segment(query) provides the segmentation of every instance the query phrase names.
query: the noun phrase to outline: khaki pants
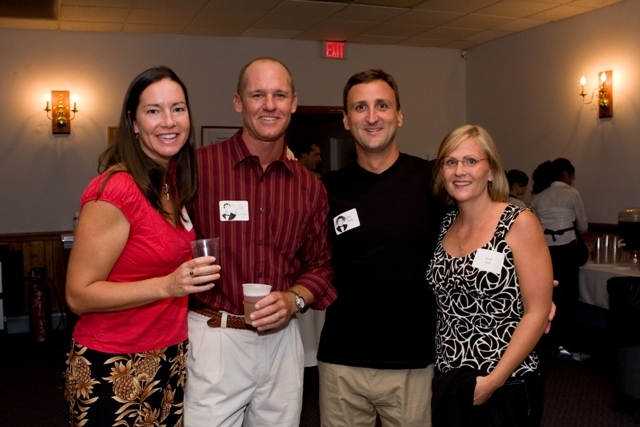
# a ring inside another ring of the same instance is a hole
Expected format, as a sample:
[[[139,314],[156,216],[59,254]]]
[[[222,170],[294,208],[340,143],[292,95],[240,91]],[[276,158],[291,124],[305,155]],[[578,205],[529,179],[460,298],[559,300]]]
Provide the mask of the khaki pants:
[[[361,368],[318,362],[320,389],[320,409],[321,427],[375,427],[376,414],[379,414],[383,427],[431,427],[431,384],[434,372],[432,364],[423,369],[398,370]]]

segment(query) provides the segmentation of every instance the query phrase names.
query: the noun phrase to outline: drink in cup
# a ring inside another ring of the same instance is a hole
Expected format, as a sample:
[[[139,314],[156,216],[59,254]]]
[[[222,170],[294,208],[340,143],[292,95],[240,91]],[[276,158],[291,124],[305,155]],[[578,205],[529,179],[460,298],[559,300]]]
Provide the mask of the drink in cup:
[[[250,316],[255,310],[255,303],[257,302],[269,294],[271,289],[271,285],[248,283],[243,284],[244,306],[245,323],[251,324],[252,320],[251,320]]]
[[[219,238],[210,238],[206,239],[201,239],[189,242],[191,243],[192,253],[194,258],[205,256],[211,256],[215,257],[214,265],[219,265]],[[206,275],[214,274],[212,273],[207,273]]]

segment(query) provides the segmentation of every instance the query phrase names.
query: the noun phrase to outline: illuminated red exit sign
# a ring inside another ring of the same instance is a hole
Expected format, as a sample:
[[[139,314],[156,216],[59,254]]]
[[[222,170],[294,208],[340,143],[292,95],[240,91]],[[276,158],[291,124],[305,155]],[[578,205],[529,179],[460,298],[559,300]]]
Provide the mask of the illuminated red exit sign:
[[[322,58],[341,59],[346,59],[345,50],[345,42],[322,41]]]

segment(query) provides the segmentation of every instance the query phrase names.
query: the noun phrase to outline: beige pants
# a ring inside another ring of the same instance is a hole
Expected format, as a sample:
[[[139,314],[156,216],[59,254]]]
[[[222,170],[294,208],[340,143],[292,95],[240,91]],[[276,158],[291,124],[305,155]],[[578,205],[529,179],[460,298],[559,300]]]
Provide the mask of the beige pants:
[[[431,384],[434,372],[432,364],[423,369],[398,370],[361,368],[318,362],[320,389],[320,409],[321,427],[375,427],[376,413],[379,414],[383,427],[431,427]]]
[[[189,311],[189,337],[190,343],[187,364],[187,377],[185,393],[185,427],[262,427],[267,426],[298,427],[301,413],[304,351],[301,343],[297,319],[293,318],[287,325],[273,331],[260,333],[254,331],[223,328],[211,328],[206,324],[208,317]]]

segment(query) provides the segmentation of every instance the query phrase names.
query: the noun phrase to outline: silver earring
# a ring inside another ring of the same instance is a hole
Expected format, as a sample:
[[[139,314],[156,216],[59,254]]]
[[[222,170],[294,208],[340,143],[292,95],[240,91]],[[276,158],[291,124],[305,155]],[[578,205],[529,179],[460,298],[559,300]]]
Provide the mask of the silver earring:
[[[138,141],[139,137],[139,133],[137,131],[134,135],[136,140],[137,139]]]

